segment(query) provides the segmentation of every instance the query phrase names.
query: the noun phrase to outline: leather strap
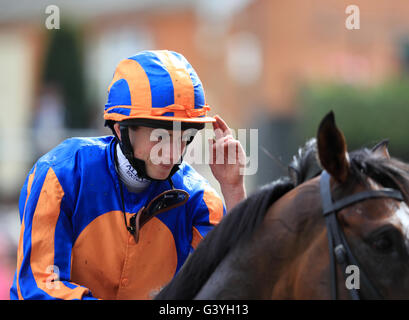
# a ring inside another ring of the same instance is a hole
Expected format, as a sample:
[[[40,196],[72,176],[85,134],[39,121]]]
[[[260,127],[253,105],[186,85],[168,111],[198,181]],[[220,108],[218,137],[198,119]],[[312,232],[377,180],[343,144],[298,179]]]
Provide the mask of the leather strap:
[[[403,201],[403,195],[397,190],[385,188],[380,190],[373,190],[365,191],[351,195],[337,201],[333,202],[331,194],[330,181],[330,175],[325,171],[323,171],[320,180],[320,189],[323,212],[325,218],[327,229],[330,257],[331,296],[332,299],[337,299],[337,277],[336,262],[340,265],[345,279],[347,278],[346,270],[347,266],[352,264],[358,266],[360,271],[360,276],[364,285],[368,292],[374,299],[378,299],[383,298],[373,285],[357,261],[350,248],[343,232],[338,223],[336,213],[340,210],[355,203],[370,199],[386,197],[398,200]],[[352,300],[360,300],[360,293],[354,288],[349,290]]]
[[[170,210],[183,205],[187,202],[189,198],[189,194],[185,190],[179,189],[174,189],[172,183],[172,189],[164,192],[152,199],[146,207],[144,206],[135,214],[130,218],[130,227],[134,236],[136,244],[138,243],[140,230],[143,226],[145,224],[151,219],[159,214]],[[153,203],[169,191],[183,193],[186,195],[184,201],[173,204],[175,205],[168,206],[153,212],[151,212],[150,208]]]

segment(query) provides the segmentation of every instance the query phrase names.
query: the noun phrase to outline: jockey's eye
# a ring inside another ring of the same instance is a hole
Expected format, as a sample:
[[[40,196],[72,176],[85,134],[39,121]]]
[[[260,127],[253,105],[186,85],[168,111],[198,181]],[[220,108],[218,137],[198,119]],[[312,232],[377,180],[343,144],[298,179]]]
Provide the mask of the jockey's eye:
[[[167,141],[170,139],[170,135],[169,134],[166,130],[162,129],[154,129],[150,135],[150,138],[152,142],[156,142]]]
[[[194,138],[198,130],[196,129],[188,129],[183,133],[182,140],[182,141],[187,143],[191,142]]]
[[[158,142],[169,142],[170,139],[169,136],[158,134],[160,135],[156,135],[155,138],[157,139],[154,139]]]

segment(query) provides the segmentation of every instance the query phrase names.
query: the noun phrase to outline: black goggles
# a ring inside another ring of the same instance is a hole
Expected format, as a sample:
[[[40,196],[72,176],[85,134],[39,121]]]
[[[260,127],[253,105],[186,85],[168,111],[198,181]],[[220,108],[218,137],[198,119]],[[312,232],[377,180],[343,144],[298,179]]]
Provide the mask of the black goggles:
[[[189,194],[185,190],[179,189],[175,189],[172,182],[171,184],[172,189],[163,192],[151,200],[146,207],[144,206],[135,214],[130,218],[130,225],[128,226],[127,224],[125,212],[124,213],[125,223],[129,232],[134,235],[136,243],[139,239],[139,232],[140,228],[156,215],[181,206],[187,202],[189,198]]]

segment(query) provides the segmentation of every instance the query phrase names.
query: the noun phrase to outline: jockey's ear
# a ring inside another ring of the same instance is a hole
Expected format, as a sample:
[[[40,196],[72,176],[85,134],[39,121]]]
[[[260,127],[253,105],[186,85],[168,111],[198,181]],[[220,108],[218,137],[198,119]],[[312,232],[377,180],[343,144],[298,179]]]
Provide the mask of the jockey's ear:
[[[371,151],[377,156],[382,157],[386,159],[390,159],[390,157],[388,149],[389,140],[388,139],[384,139],[373,147]]]
[[[317,140],[319,160],[323,169],[325,169],[334,179],[340,183],[344,183],[348,179],[349,173],[349,157],[347,151],[347,145],[343,133],[336,127],[334,114],[332,111],[326,115],[321,122],[318,131]]]
[[[118,139],[119,140],[121,140],[121,133],[120,126],[118,122],[115,122],[112,127],[112,130],[115,135]]]

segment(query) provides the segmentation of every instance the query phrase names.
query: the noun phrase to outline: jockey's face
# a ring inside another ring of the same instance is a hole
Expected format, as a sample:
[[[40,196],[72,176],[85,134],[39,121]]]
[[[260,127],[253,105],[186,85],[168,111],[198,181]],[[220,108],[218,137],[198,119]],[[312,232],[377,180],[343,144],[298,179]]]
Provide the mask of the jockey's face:
[[[186,147],[186,139],[182,139],[183,135],[186,131],[158,129],[140,126],[131,128],[129,128],[129,138],[133,148],[135,158],[145,161],[145,166],[148,176],[155,179],[166,179],[170,173],[174,165],[178,162]],[[114,127],[117,134],[121,139],[119,126],[116,122]]]

